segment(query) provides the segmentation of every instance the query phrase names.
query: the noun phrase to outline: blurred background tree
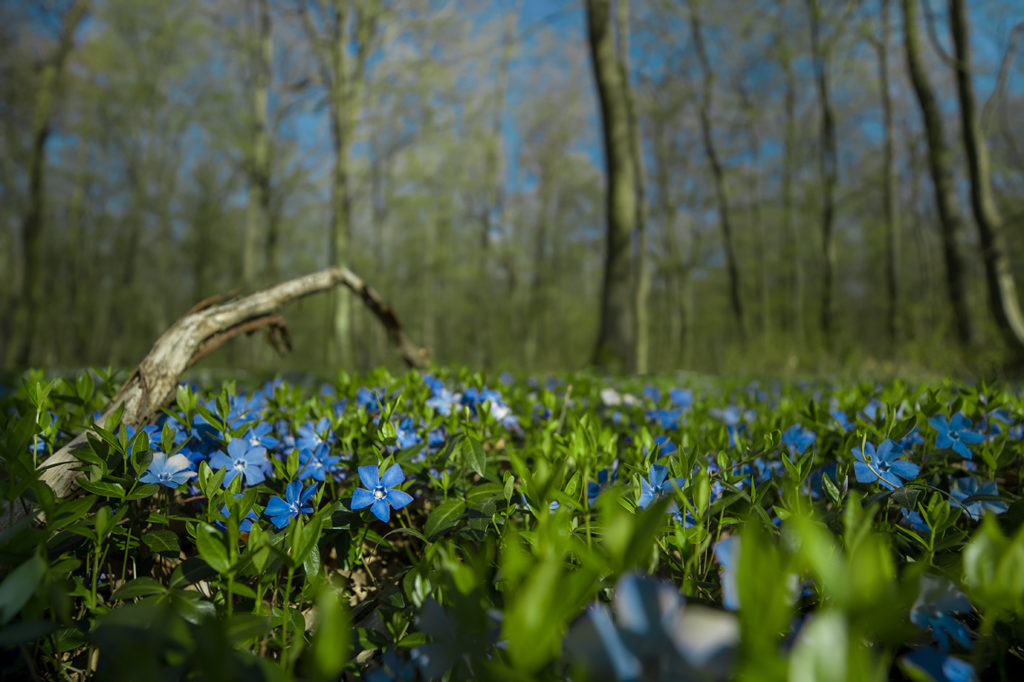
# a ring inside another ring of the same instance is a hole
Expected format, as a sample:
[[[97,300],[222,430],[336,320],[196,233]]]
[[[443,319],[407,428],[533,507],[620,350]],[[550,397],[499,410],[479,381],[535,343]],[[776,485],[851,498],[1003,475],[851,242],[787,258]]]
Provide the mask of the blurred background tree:
[[[592,363],[637,370],[792,371],[911,366],[986,371],[1020,357],[1022,327],[1016,285],[1024,275],[1024,29],[1024,7],[997,1],[923,0],[640,3],[623,0],[433,0],[421,4],[382,0],[0,0],[0,341],[2,367],[133,364],[165,328],[199,299],[238,288],[250,289],[338,262],[350,265],[392,302],[410,334],[440,361],[484,368],[569,369]],[[249,350],[258,341],[244,338],[204,362],[238,370],[365,368],[394,360],[373,318],[340,294],[335,300],[310,299],[287,311],[297,351],[287,359]],[[594,8],[600,12],[625,118],[606,133],[592,53]],[[610,243],[608,190],[622,177],[615,165],[628,164],[629,203]],[[611,311],[605,292],[610,263],[616,287]],[[622,150],[605,156],[609,140]]]

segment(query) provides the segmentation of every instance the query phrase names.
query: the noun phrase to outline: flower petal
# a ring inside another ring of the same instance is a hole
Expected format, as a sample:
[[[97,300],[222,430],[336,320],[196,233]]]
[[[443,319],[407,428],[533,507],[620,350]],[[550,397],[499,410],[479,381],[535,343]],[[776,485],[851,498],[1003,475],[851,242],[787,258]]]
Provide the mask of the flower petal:
[[[950,429],[949,423],[944,415],[937,415],[928,419],[928,423],[941,435],[945,435]]]
[[[902,479],[914,479],[920,472],[920,466],[915,463],[905,460],[900,459],[891,463],[891,471]]]
[[[868,465],[858,460],[854,465],[856,480],[861,483],[871,483],[879,479],[878,474]]]
[[[396,463],[389,468],[383,475],[379,482],[387,488],[392,488],[402,483],[405,479],[404,474],[399,464]]]
[[[406,492],[392,489],[387,492],[386,499],[391,507],[397,510],[404,507],[413,501],[413,497]]]
[[[373,490],[380,483],[379,474],[379,469],[377,465],[367,465],[358,467],[358,475],[360,480],[367,490]]]
[[[290,514],[290,508],[287,502],[278,496],[274,496],[269,501],[264,510],[264,515],[271,517]]]
[[[384,498],[374,500],[369,510],[381,521],[387,523],[390,517],[390,508]]]
[[[376,498],[370,491],[358,487],[353,493],[352,499],[349,507],[354,510],[365,508],[373,504]]]

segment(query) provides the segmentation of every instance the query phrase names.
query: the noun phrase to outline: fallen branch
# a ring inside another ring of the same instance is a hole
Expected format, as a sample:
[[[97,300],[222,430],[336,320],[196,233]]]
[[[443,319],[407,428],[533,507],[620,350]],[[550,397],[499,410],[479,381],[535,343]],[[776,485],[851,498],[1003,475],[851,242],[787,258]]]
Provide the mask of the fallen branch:
[[[290,280],[241,298],[225,301],[223,297],[212,297],[196,305],[162,335],[110,402],[96,423],[101,424],[123,404],[122,423],[138,427],[149,422],[160,408],[175,398],[180,375],[198,360],[213,351],[231,337],[266,327],[276,349],[291,348],[283,318],[276,312],[282,305],[297,299],[342,285],[356,293],[381,322],[406,364],[415,368],[425,368],[429,353],[412,343],[404,334],[395,313],[380,296],[357,275],[345,267],[333,267],[308,275]],[[88,446],[86,430],[40,464],[41,480],[49,486],[57,497],[65,497],[78,489],[79,461],[74,452]],[[0,521],[0,527],[7,528],[14,523],[6,512]],[[15,513],[15,521],[29,511],[20,504]]]

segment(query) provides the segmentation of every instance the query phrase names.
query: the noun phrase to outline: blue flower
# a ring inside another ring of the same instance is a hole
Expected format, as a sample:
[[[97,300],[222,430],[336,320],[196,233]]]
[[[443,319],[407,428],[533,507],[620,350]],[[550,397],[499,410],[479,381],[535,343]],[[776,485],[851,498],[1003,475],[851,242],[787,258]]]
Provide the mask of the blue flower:
[[[782,432],[782,442],[787,448],[791,454],[801,455],[816,441],[816,434],[797,423]]]
[[[936,439],[936,448],[952,448],[965,459],[972,459],[972,454],[968,445],[978,444],[987,439],[985,435],[971,431],[972,423],[962,413],[956,413],[949,422],[944,415],[937,415],[927,420],[938,432]]]
[[[931,530],[929,526],[924,520],[922,516],[919,512],[902,508],[900,523],[910,527],[911,529],[923,534],[930,534]]]
[[[682,417],[682,409],[678,408],[667,409],[660,408],[650,410],[646,412],[646,418],[654,422],[661,428],[667,430],[679,428],[679,424]]]
[[[965,476],[955,480],[950,490],[950,506],[963,509],[970,518],[976,521],[980,519],[987,510],[995,514],[1001,514],[1007,511],[1008,507],[1005,502],[992,500],[974,500],[967,502],[969,498],[976,496],[998,496],[998,489],[995,481],[989,481],[980,485],[975,477]]]
[[[943,652],[949,651],[950,637],[965,648],[970,649],[973,645],[966,627],[951,614],[971,612],[970,600],[946,579],[927,574],[921,580],[919,595],[912,608],[910,618],[913,623],[925,629],[931,629],[936,642]]]
[[[850,429],[852,425],[845,411],[835,408],[830,409],[830,414],[836,421],[840,427],[841,430],[845,432]]]
[[[655,450],[657,454],[657,459],[674,454],[678,452],[678,448],[666,435],[659,435],[654,437],[653,441]]]
[[[316,484],[312,484],[303,490],[301,481],[292,481],[286,485],[284,500],[278,496],[272,497],[265,508],[264,513],[279,530],[290,523],[291,518],[297,517],[302,513],[313,513],[313,508],[309,502],[316,492]]]
[[[400,422],[396,430],[396,437],[397,439],[396,446],[398,450],[404,450],[412,447],[422,442],[422,438],[416,430],[415,424],[411,417],[405,417]]]
[[[673,405],[683,409],[686,409],[693,405],[694,397],[693,390],[687,389],[673,388],[669,390],[670,399]]]
[[[249,429],[243,438],[253,447],[262,447],[268,450],[274,449],[279,443],[278,439],[272,436],[273,427],[269,423],[263,422]]]
[[[646,386],[642,391],[643,398],[651,402],[656,404],[660,401],[661,395],[660,391],[656,387],[650,386]]]
[[[429,377],[433,381],[426,381],[431,389],[432,393],[431,397],[425,401],[425,405],[444,416],[450,416],[453,408],[457,402],[457,397],[453,392],[448,389],[438,380]]]
[[[252,524],[259,519],[254,510],[250,508],[239,522],[239,530],[243,532],[251,532]],[[230,517],[230,513],[226,504],[221,507],[220,512],[224,519],[215,521],[215,524],[222,529],[225,527],[225,521]],[[234,495],[235,498],[239,498],[243,495],[240,493]]]
[[[936,682],[977,682],[977,676],[972,666],[966,662],[929,647],[922,647],[914,650],[900,659],[902,663],[906,666],[929,675]]]
[[[618,477],[617,461],[610,467],[601,469],[597,473],[597,481],[588,481],[587,488],[587,497],[589,506],[593,506],[601,492],[612,485]]]
[[[405,477],[399,464],[394,464],[380,477],[378,465],[362,466],[358,468],[358,475],[366,489],[358,488],[354,491],[350,506],[354,510],[370,507],[370,511],[381,521],[387,523],[390,517],[390,508],[401,509],[414,500],[410,495],[394,488],[403,482]]]
[[[223,482],[226,487],[236,476],[242,475],[245,486],[255,485],[266,479],[263,467],[267,464],[266,451],[262,446],[251,446],[248,441],[236,438],[229,442],[227,448],[227,456],[221,451],[214,452],[209,461],[211,468],[218,470],[222,468],[228,468],[227,473]]]
[[[139,479],[143,483],[156,483],[173,489],[178,487],[198,474],[190,469],[191,464],[187,457],[179,453],[170,456],[156,451],[149,466]]]
[[[300,469],[298,473],[300,480],[304,481],[310,477],[320,482],[325,481],[325,475],[333,470],[337,465],[341,458],[337,456],[330,455],[330,447],[325,443],[321,443],[315,451],[299,450],[299,457]]]
[[[887,439],[880,444],[876,450],[874,445],[869,442],[864,444],[864,449],[858,448],[850,449],[856,460],[854,468],[857,481],[863,483],[881,482],[886,488],[893,490],[903,485],[904,480],[916,477],[920,473],[920,468],[917,464],[897,458],[901,453],[895,443]]]
[[[726,609],[734,611],[740,608],[737,573],[738,563],[738,555],[740,539],[736,536],[731,536],[717,542],[714,547],[714,554],[722,569],[720,573],[723,605]]]
[[[386,395],[385,390],[381,387],[370,389],[365,387],[361,387],[357,390],[356,397],[356,402],[358,406],[363,407],[369,414],[377,414],[380,410],[380,404],[386,400]]]
[[[650,469],[647,479],[640,478],[641,494],[637,503],[639,508],[645,509],[663,494],[672,488],[679,489],[685,484],[685,480],[681,478],[667,479],[668,469],[665,465],[653,464]]]
[[[296,447],[300,450],[314,451],[320,444],[325,442],[329,443],[335,441],[335,435],[331,430],[331,423],[328,417],[323,417],[314,424],[309,422],[299,427],[298,437],[296,440]]]

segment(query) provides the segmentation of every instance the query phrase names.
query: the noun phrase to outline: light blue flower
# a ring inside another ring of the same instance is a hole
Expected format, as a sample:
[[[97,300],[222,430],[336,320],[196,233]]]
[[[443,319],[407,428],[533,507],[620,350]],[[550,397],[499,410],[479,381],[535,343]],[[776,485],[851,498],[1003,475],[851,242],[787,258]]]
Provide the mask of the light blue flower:
[[[354,491],[350,506],[354,510],[370,507],[370,511],[381,521],[387,523],[390,517],[390,508],[401,509],[414,500],[409,494],[394,488],[402,483],[406,479],[399,464],[393,464],[381,477],[377,464],[358,467],[358,475],[365,488],[358,488]]]
[[[189,459],[180,453],[168,456],[164,453],[156,452],[148,468],[139,478],[140,482],[159,484],[174,489],[197,476],[196,472],[191,470]]]
[[[247,486],[255,485],[265,480],[265,473],[264,468],[267,464],[266,451],[262,446],[252,446],[245,439],[232,439],[227,446],[228,454],[218,450],[210,457],[209,464],[215,471],[226,467],[227,473],[222,484],[226,486],[237,476],[243,476],[243,483]]]
[[[955,413],[949,422],[944,415],[936,415],[927,421],[937,430],[936,443],[936,448],[951,448],[966,459],[972,459],[972,452],[968,446],[983,442],[987,437],[983,434],[972,431],[972,422],[960,413]]]
[[[265,508],[264,513],[278,529],[288,526],[292,518],[296,518],[303,513],[313,513],[313,508],[310,502],[316,491],[316,484],[311,485],[303,490],[301,481],[293,481],[287,484],[284,498],[277,496],[272,497]]]
[[[886,439],[877,448],[869,442],[864,444],[863,450],[858,447],[850,449],[855,458],[854,468],[857,481],[863,483],[879,482],[888,489],[893,490],[903,485],[904,481],[916,477],[920,472],[920,465],[901,459],[897,459],[901,453],[893,441]]]
[[[650,469],[647,479],[640,478],[641,494],[637,503],[638,507],[645,509],[663,494],[671,489],[681,489],[685,482],[684,478],[675,478],[667,479],[668,469],[665,465],[653,464]]]

